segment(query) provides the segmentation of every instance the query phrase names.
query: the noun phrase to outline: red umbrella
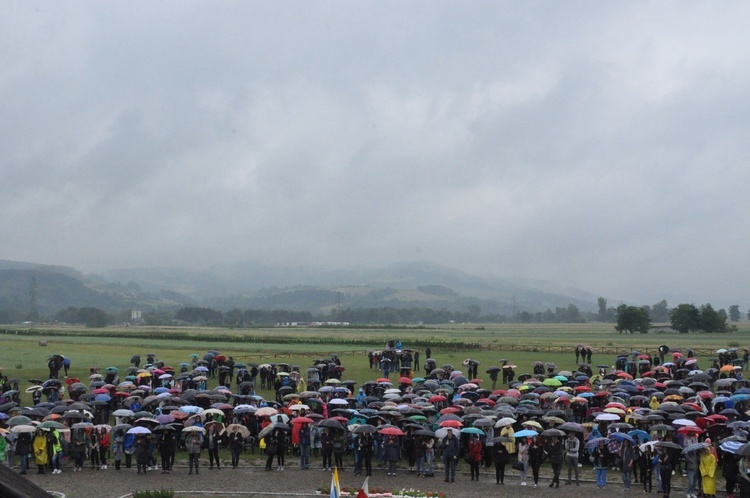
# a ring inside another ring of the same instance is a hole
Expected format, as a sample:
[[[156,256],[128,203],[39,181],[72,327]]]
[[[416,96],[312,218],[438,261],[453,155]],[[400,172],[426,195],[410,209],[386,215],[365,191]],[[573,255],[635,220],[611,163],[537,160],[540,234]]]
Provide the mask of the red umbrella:
[[[65,380],[65,383],[69,386],[74,383],[76,383],[80,382],[80,379],[76,378],[69,378]]]
[[[345,417],[341,416],[335,416],[330,418],[332,419],[342,423],[342,424],[346,424],[350,421]]]
[[[444,396],[440,395],[434,395],[429,398],[429,402],[433,403],[438,402],[446,401],[448,399]]]
[[[461,421],[455,420],[445,420],[439,424],[441,428],[442,427],[451,427],[458,428],[463,427],[463,423]]]
[[[115,391],[114,396],[122,397],[125,398],[130,397],[130,394],[126,392],[116,392]]]
[[[611,393],[606,391],[598,391],[595,395],[595,397],[606,397],[610,395],[611,395]]]
[[[700,427],[690,426],[684,426],[686,427],[681,427],[677,432],[685,435],[692,434],[700,434],[704,432]]]
[[[109,394],[109,389],[99,388],[92,391],[93,394]]]
[[[406,377],[401,377],[398,382],[401,384],[406,384],[410,385],[412,384],[412,380],[410,378]]]
[[[458,413],[462,411],[460,407],[454,406],[450,406],[441,410],[439,413],[441,415],[445,414]]]
[[[290,421],[294,424],[299,424],[306,423],[311,424],[315,422],[310,418],[306,417],[297,417]]]
[[[402,436],[406,434],[402,431],[402,430],[397,427],[387,427],[377,431],[382,434],[387,435],[398,436]]]

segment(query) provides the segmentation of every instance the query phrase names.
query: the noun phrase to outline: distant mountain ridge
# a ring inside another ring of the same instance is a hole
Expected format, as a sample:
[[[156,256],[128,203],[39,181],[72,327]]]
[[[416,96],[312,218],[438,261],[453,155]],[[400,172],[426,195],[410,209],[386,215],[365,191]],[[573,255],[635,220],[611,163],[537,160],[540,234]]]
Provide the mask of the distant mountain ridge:
[[[75,268],[0,260],[0,307],[28,308],[31,280],[35,276],[38,309],[41,314],[50,314],[70,306],[95,306],[111,312],[135,308],[144,310],[188,306],[207,306],[225,310],[237,307],[241,309],[283,309],[324,313],[343,308],[394,307],[399,308],[415,307],[466,311],[469,307],[481,309],[482,314],[511,314],[522,311],[538,312],[574,304],[583,312],[596,311],[596,297],[575,289],[568,295],[547,291],[507,280],[472,275],[455,269],[424,262],[397,263],[381,268],[358,268],[323,270],[311,268],[277,267],[255,263],[220,264],[200,270],[160,267],[110,270],[102,273],[85,275]]]

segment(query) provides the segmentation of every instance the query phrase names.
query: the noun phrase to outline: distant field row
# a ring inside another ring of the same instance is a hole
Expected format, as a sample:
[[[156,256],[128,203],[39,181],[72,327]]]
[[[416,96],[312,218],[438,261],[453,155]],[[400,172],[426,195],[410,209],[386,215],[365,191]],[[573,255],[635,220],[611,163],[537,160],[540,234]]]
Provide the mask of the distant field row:
[[[236,329],[136,327],[128,328],[82,329],[58,327],[34,336],[0,334],[0,366],[8,377],[22,378],[22,388],[27,387],[26,378],[47,378],[46,358],[52,354],[61,354],[72,358],[71,374],[87,381],[90,366],[127,368],[131,355],[155,352],[158,358],[174,366],[189,359],[191,353],[202,355],[210,349],[216,349],[241,361],[269,362],[278,361],[309,367],[316,356],[326,357],[333,352],[341,354],[346,369],[344,377],[360,383],[377,378],[380,374],[368,368],[367,349],[382,348],[388,339],[400,339],[406,348],[415,342],[432,345],[433,356],[439,364],[450,363],[460,369],[462,360],[469,358],[479,361],[481,374],[489,365],[498,365],[501,358],[517,365],[516,373],[530,372],[533,361],[552,361],[561,369],[576,370],[575,357],[571,349],[578,343],[585,343],[595,347],[615,346],[654,349],[663,343],[671,347],[692,347],[705,349],[750,346],[750,325],[743,323],[738,332],[732,335],[676,334],[621,335],[609,324],[541,325],[456,325],[418,329],[332,329],[320,328],[298,329],[275,328],[261,329]],[[487,350],[483,348],[459,350],[450,345],[472,343],[483,345],[535,345],[541,348],[550,345],[569,345],[569,352],[552,353]],[[594,354],[592,364],[614,364],[615,354]],[[213,339],[228,335],[237,336],[238,342],[220,342]],[[709,356],[699,356],[700,364],[705,365]],[[243,342],[244,335],[256,338],[251,342]],[[38,341],[46,341],[47,346],[40,346]]]
[[[137,327],[111,327],[103,329],[84,329],[69,327],[46,327],[38,331],[43,335],[48,329],[49,335],[66,334],[89,337],[109,337],[147,339],[151,345],[178,336],[183,340],[202,342],[220,341],[253,342],[242,346],[243,350],[268,350],[261,344],[287,343],[290,347],[298,340],[308,342],[322,340],[333,343],[337,341],[371,345],[379,347],[390,339],[399,339],[405,343],[453,342],[459,344],[473,343],[487,345],[556,344],[573,346],[578,343],[584,343],[594,346],[657,346],[662,344],[675,345],[686,342],[695,347],[725,346],[729,343],[750,343],[750,322],[741,322],[737,334],[620,334],[615,331],[613,324],[594,323],[578,324],[513,324],[449,325],[419,328],[244,328]],[[28,327],[17,330],[36,330]]]

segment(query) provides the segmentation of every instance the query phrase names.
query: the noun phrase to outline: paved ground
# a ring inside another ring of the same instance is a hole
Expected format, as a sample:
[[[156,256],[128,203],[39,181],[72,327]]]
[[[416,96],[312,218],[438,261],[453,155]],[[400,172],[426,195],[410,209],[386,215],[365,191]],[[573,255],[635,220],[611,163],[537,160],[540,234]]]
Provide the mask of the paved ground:
[[[36,470],[32,468],[28,476],[34,482],[48,490],[61,492],[71,498],[118,498],[135,491],[144,490],[173,489],[182,497],[213,496],[252,496],[256,497],[287,496],[314,496],[317,488],[330,486],[331,473],[318,468],[301,471],[292,465],[281,471],[265,472],[263,466],[250,465],[246,464],[237,470],[225,468],[219,471],[202,467],[199,475],[188,475],[188,468],[180,464],[170,475],[163,475],[158,471],[150,472],[146,475],[138,475],[135,468],[115,471],[112,466],[104,471],[86,469],[82,472],[73,472],[67,463],[62,475],[36,475]],[[479,482],[472,482],[468,473],[459,468],[456,484],[443,483],[442,475],[437,472],[435,478],[424,479],[406,471],[400,471],[397,476],[387,476],[383,470],[375,470],[369,481],[369,489],[380,488],[395,490],[402,488],[444,492],[448,498],[473,498],[497,495],[508,496],[553,496],[562,498],[602,497],[614,494],[623,494],[619,473],[609,471],[609,484],[606,490],[598,490],[594,484],[592,470],[582,471],[583,480],[580,487],[561,485],[559,489],[549,489],[551,474],[549,468],[543,468],[539,487],[535,489],[530,479],[530,486],[520,487],[518,473],[509,470],[505,485],[495,485],[494,470],[484,469]],[[340,479],[342,487],[357,488],[363,484],[364,476],[355,477],[350,468],[341,472]],[[684,478],[675,475],[672,496],[684,496]],[[630,493],[644,494],[642,488],[634,485]]]

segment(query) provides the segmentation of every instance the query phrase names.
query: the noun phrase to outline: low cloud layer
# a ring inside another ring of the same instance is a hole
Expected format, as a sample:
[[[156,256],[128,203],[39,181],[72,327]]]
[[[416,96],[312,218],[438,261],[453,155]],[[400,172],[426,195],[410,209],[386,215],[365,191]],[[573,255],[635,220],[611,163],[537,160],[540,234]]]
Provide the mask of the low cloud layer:
[[[252,261],[333,268],[423,259],[482,275],[546,281],[617,299],[651,303],[665,297],[725,306],[746,301],[749,196],[750,56],[745,33],[750,6],[693,3],[615,4],[484,3],[471,5],[391,2],[377,3],[151,2],[55,4],[12,1],[1,19],[0,182],[3,194],[0,258],[75,266],[84,271],[147,266],[207,267],[217,262]]]

